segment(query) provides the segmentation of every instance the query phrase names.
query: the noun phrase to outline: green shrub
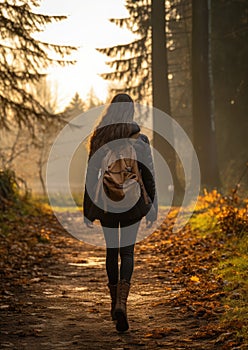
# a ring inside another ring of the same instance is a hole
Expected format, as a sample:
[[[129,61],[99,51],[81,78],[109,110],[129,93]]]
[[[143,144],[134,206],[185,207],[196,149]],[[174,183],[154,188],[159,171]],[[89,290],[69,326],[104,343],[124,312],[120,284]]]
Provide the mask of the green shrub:
[[[9,169],[4,169],[6,170],[0,170],[0,210],[4,210],[10,206],[16,203],[20,200],[24,200],[29,196],[29,192],[27,188],[27,186],[24,180],[16,176],[16,175],[14,171]]]

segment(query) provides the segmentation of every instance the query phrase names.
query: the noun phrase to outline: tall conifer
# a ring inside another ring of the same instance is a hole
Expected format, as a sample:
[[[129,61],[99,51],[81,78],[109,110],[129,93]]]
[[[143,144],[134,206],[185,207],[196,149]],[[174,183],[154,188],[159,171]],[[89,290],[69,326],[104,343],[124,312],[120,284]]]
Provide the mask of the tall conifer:
[[[1,31],[0,52],[0,128],[9,129],[13,126],[18,125],[18,127],[27,127],[32,131],[34,121],[41,121],[52,115],[35,97],[32,91],[33,84],[37,82],[45,75],[47,67],[52,64],[64,65],[73,62],[67,59],[67,58],[74,48],[69,46],[56,45],[52,43],[43,42],[35,38],[35,34],[43,31],[48,23],[58,22],[66,18],[65,16],[53,16],[40,14],[35,11],[41,1],[35,0],[2,0],[0,4],[0,27]]]

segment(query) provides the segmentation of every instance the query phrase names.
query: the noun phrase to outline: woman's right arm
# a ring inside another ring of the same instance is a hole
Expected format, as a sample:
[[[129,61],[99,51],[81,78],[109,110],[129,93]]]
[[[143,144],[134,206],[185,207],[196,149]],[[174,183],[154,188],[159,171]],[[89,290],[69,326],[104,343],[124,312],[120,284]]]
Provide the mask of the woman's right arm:
[[[140,166],[143,182],[147,192],[153,204],[152,205],[152,210],[149,211],[146,217],[147,221],[152,222],[156,221],[157,217],[158,207],[156,191],[155,177],[153,159],[150,145],[149,140],[147,136],[143,134],[140,135],[140,136],[142,148]]]

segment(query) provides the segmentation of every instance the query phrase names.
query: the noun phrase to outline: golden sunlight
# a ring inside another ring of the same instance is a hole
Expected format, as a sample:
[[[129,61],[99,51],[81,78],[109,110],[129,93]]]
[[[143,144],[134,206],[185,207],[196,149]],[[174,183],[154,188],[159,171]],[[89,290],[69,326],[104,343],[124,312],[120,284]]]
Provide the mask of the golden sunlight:
[[[108,84],[98,75],[109,70],[105,63],[106,59],[103,55],[96,51],[96,48],[111,46],[120,43],[126,43],[132,40],[133,34],[126,29],[121,29],[109,22],[109,18],[121,18],[126,17],[128,13],[124,6],[124,0],[94,0],[88,1],[72,0],[68,2],[62,2],[59,0],[43,0],[40,7],[35,11],[46,14],[61,15],[66,15],[67,19],[59,23],[54,23],[48,26],[45,31],[37,36],[42,40],[60,44],[75,45],[79,50],[72,56],[77,62],[74,66],[64,67],[51,67],[49,70],[49,80],[53,89],[56,85],[56,91],[60,108],[62,108],[69,102],[77,91],[82,98],[86,97],[90,89],[93,88],[98,98],[104,102],[107,96]]]

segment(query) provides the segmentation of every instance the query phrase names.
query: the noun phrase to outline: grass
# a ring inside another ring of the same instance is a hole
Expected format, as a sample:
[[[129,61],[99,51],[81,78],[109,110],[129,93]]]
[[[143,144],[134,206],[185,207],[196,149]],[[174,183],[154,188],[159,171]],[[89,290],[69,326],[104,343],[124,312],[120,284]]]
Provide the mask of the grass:
[[[225,247],[224,258],[220,263],[215,272],[219,276],[223,279],[225,285],[224,289],[226,292],[226,297],[222,300],[226,307],[226,312],[221,322],[228,322],[233,325],[239,339],[246,344],[248,341],[248,253],[248,231],[240,238],[232,237]]]
[[[40,204],[33,201],[32,198],[27,198],[29,199],[21,200],[21,199],[17,201],[9,203],[8,208],[4,210],[0,210],[0,235],[7,236],[10,232],[12,228],[17,226],[20,227],[25,226],[27,217],[39,217],[43,212],[50,210],[44,207]],[[18,236],[18,229],[17,231],[17,238]]]
[[[217,219],[215,216],[212,216],[208,213],[210,212],[202,212],[204,213],[199,213],[193,214],[190,220],[190,224],[193,229],[197,230],[200,234],[204,236],[211,233],[216,232],[218,224]]]
[[[195,213],[190,220],[190,224],[193,230],[195,230],[201,235],[214,235],[224,242],[223,248],[219,252],[219,264],[213,268],[214,274],[223,280],[223,288],[226,293],[222,300],[224,306],[226,311],[220,320],[221,323],[228,325],[236,335],[236,340],[243,344],[248,344],[248,252],[248,246],[247,213],[244,212],[244,206],[240,207],[235,203],[228,206],[219,196],[216,202],[217,195],[215,193],[213,202],[211,203],[209,193],[207,198],[208,200],[206,206],[204,206],[204,196],[201,200]],[[234,212],[236,216],[232,216]]]
[[[45,204],[46,205],[50,206],[50,204],[51,204],[53,208],[67,208],[82,207],[83,198],[83,194],[81,193],[72,193],[72,197],[67,196],[69,195],[65,195],[62,193],[55,193],[52,195],[50,195],[49,199],[47,196],[43,195],[37,195],[33,196],[33,198],[36,202]]]

